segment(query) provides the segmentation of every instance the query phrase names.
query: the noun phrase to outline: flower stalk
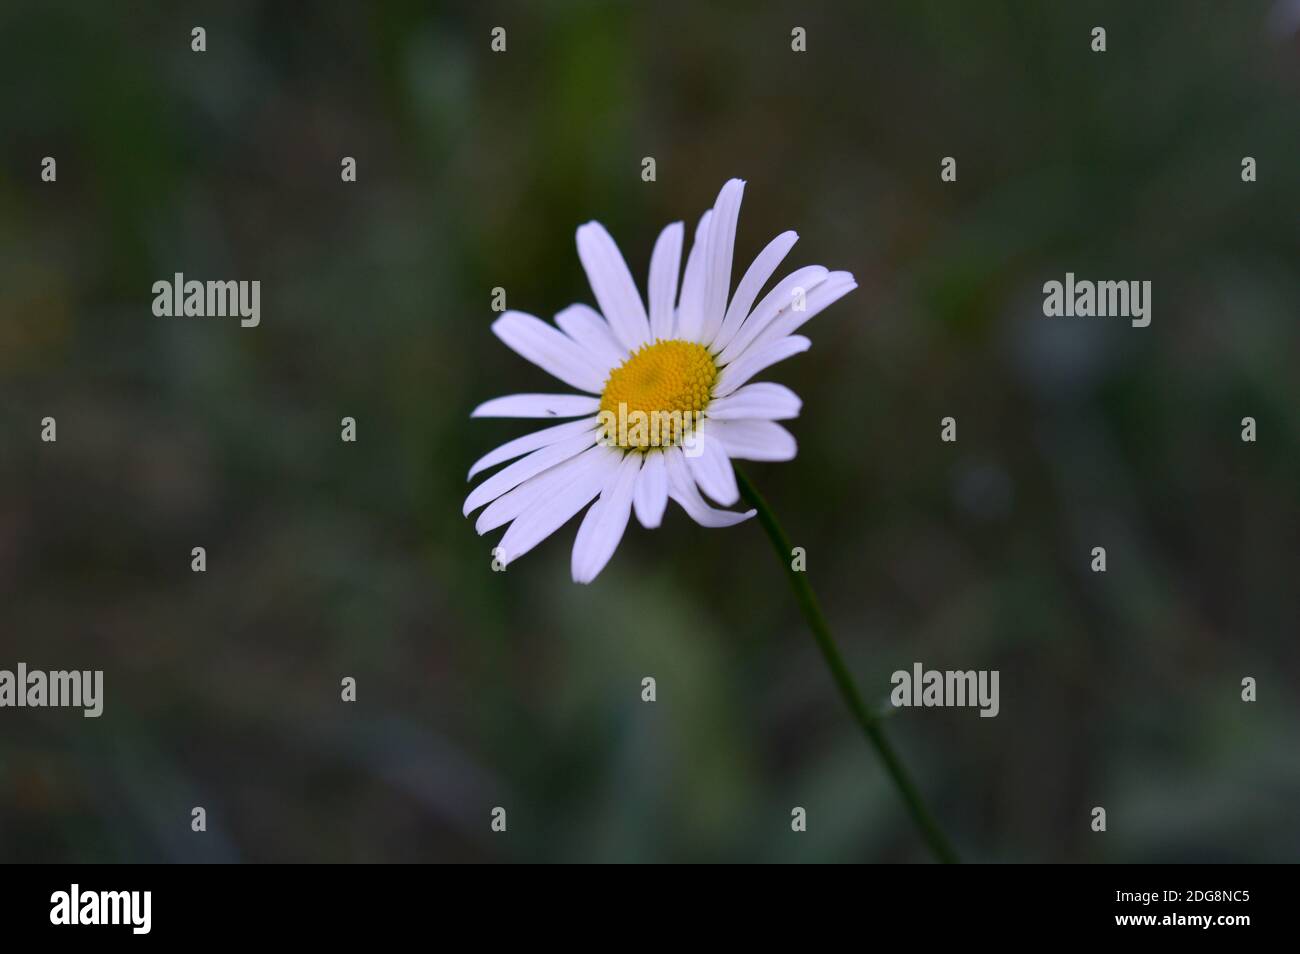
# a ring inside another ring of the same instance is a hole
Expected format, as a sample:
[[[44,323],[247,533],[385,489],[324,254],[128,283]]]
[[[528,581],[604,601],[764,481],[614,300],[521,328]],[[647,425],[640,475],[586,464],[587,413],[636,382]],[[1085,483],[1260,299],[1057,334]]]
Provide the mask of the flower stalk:
[[[866,705],[843,659],[805,572],[797,571],[791,565],[791,543],[765,500],[739,467],[735,467],[737,481],[742,497],[756,510],[758,519],[771,542],[782,565],[800,608],[828,667],[836,687],[855,720],[880,759],[928,847],[937,860],[945,864],[959,861],[947,838],[934,820],[921,795],[898,755],[884,734],[881,718]]]

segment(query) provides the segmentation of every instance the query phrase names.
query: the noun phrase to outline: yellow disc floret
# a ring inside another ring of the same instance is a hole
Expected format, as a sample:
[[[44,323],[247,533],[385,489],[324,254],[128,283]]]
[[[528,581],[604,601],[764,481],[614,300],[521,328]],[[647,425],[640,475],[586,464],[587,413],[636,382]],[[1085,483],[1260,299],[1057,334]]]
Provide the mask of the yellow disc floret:
[[[692,431],[710,400],[718,372],[712,357],[704,346],[693,342],[674,339],[654,341],[633,352],[623,364],[611,372],[601,396],[600,415],[605,441],[624,448],[641,450],[680,443]]]

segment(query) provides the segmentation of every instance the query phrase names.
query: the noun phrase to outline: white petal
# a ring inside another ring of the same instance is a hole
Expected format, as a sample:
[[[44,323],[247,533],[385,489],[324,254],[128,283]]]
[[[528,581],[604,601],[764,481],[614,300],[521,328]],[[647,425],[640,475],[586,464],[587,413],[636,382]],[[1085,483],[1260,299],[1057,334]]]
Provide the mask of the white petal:
[[[651,257],[648,292],[651,339],[669,339],[673,337],[674,314],[681,261],[684,227],[683,223],[677,222],[666,227],[658,237]]]
[[[715,203],[707,248],[705,293],[699,341],[707,344],[715,338],[723,322],[730,290],[735,238],[740,207],[745,183],[739,179],[731,179],[723,186]]]
[[[791,301],[782,309],[776,318],[753,339],[748,348],[757,348],[792,333],[817,314],[858,286],[850,272],[831,272],[825,280],[806,294],[803,309],[796,311]]]
[[[696,482],[707,496],[723,506],[731,506],[739,501],[739,492],[733,468],[723,446],[716,436],[711,434],[708,426],[702,426],[692,435],[691,446],[684,453],[689,469]]]
[[[637,479],[633,499],[638,521],[648,529],[654,529],[660,525],[667,504],[668,486],[663,453],[648,453]]]
[[[585,455],[582,459],[583,466],[575,468],[571,477],[563,483],[551,486],[549,493],[536,501],[513,521],[498,544],[498,558],[503,566],[523,555],[562,526],[596,496],[617,467],[623,453],[615,448],[597,446],[597,453]]]
[[[593,393],[599,393],[603,386],[607,369],[600,367],[588,353],[560,331],[534,316],[519,311],[507,311],[491,325],[493,333],[515,352],[570,386]]]
[[[572,418],[596,413],[601,405],[598,397],[586,395],[550,394],[534,394],[530,393],[505,396],[487,401],[475,408],[470,417],[541,418]]]
[[[724,366],[738,359],[762,330],[775,320],[784,307],[793,303],[798,289],[802,289],[805,295],[820,284],[829,273],[823,266],[809,266],[797,270],[784,278],[762,299],[738,330],[732,340],[718,357],[717,363]]]
[[[630,353],[618,342],[608,324],[600,314],[586,304],[574,304],[556,314],[556,323],[575,343],[586,349],[596,363],[602,367],[607,378],[608,371],[622,364]]]
[[[471,479],[478,473],[501,463],[542,447],[548,446],[596,427],[598,421],[594,419],[563,423],[524,435],[499,446],[476,461],[470,470],[466,480]]]
[[[808,349],[812,342],[804,336],[792,335],[761,347],[749,349],[740,359],[722,369],[719,373],[713,392],[716,397],[724,397],[737,389],[755,375],[770,366]]]
[[[578,530],[571,557],[571,572],[576,583],[589,583],[601,572],[615,551],[625,531],[629,520],[634,487],[642,462],[641,453],[627,453],[613,476],[606,484],[598,501],[590,508]]]
[[[753,516],[757,512],[753,510],[743,513],[714,509],[707,504],[697,490],[681,448],[675,446],[664,449],[665,462],[669,483],[669,493],[696,522],[705,527],[722,527],[735,525]]]
[[[475,524],[476,531],[481,535],[511,521],[551,494],[555,488],[566,485],[578,473],[587,467],[595,455],[603,454],[607,448],[598,445],[520,484],[513,490],[499,497],[483,510]]]
[[[761,419],[768,420],[791,419],[797,417],[801,408],[801,400],[789,387],[773,382],[757,382],[740,387],[727,396],[715,399],[708,406],[707,415],[710,420]]]
[[[711,427],[711,431],[720,442],[730,458],[757,461],[789,461],[797,455],[797,444],[794,437],[784,427],[771,421],[755,420],[717,421]]]
[[[692,248],[689,254],[682,281],[675,326],[675,336],[688,341],[697,341],[702,324],[706,278],[706,248],[713,212],[711,208],[702,215],[695,232]]]
[[[799,236],[793,231],[787,231],[777,236],[760,252],[741,279],[727,309],[721,329],[709,346],[715,354],[725,348],[730,342],[747,316],[758,294],[796,242]]]
[[[593,428],[588,431],[536,450],[488,478],[474,489],[464,502],[463,512],[466,516],[475,509],[488,503],[532,477],[585,451],[596,442],[598,430]]]
[[[578,228],[576,237],[578,253],[601,311],[619,341],[631,351],[647,342],[649,337],[649,325],[644,306],[634,281],[623,257],[607,230],[597,222],[590,222]]]

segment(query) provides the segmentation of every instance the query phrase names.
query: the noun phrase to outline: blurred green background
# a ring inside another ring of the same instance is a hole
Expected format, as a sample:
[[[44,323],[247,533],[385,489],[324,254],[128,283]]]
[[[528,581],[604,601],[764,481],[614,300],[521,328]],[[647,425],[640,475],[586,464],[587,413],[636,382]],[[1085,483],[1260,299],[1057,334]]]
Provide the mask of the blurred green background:
[[[573,524],[501,574],[461,511],[469,463],[531,423],[468,420],[477,402],[508,392],[562,389],[491,336],[490,289],[505,286],[510,306],[547,317],[590,294],[572,244],[575,226],[593,217],[609,225],[642,287],[654,237],[667,221],[696,219],[728,176],[747,178],[735,273],[779,230],[803,235],[787,263],[851,269],[862,287],[808,325],[814,349],[769,373],[805,398],[796,462],[748,467],[797,543],[866,696],[884,702],[894,669],[1000,669],[1002,711],[902,710],[889,730],[965,859],[991,861],[1294,861],[1300,851],[1298,580],[1300,61],[1296,3],[660,3],[4,4],[0,27],[0,667],[105,669],[106,712],[0,709],[0,860],[9,861],[913,861],[927,857],[891,787],[842,707],[757,524],[703,531],[674,506],[662,531],[633,529],[594,586],[569,582]],[[1041,283],[1064,275],[1153,281],[1153,325],[1042,318]],[[180,271],[193,278],[262,281],[262,324],[154,318],[150,284]],[[939,442],[942,416],[958,417],[958,443]],[[339,442],[341,416],[357,418],[358,443]],[[38,180],[44,155],[58,158],[57,185]],[[58,418],[58,444],[38,441],[45,415]],[[1110,553],[1105,576],[1088,571],[1095,545]],[[941,157],[957,157],[958,182],[939,181]],[[341,157],[357,158],[359,182],[340,182]],[[207,574],[189,571],[194,545],[208,548]],[[207,808],[208,833],[189,831],[193,805]],[[489,832],[495,805],[508,808],[509,832]],[[642,676],[657,677],[658,702],[640,702]],[[1239,440],[1244,415],[1259,420],[1257,444]],[[507,28],[507,53],[489,51],[491,27]],[[1108,52],[1089,51],[1094,25],[1108,28]],[[358,679],[358,702],[339,701],[342,677]],[[790,52],[792,27],[807,28],[808,53]],[[1240,701],[1242,677],[1258,679],[1259,702]],[[1108,832],[1089,831],[1094,805],[1107,807]],[[808,832],[790,832],[794,805],[808,809]],[[1258,159],[1259,182],[1240,181],[1245,155]],[[208,52],[190,52],[190,28],[202,25]],[[656,157],[658,181],[641,181],[642,157]]]

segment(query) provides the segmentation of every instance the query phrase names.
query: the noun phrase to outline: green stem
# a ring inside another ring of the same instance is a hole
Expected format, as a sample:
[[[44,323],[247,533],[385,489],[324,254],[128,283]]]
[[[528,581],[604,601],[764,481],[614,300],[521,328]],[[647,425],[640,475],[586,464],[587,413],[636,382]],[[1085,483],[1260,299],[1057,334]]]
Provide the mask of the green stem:
[[[881,760],[931,851],[940,862],[954,863],[959,860],[946,837],[935,822],[899,757],[885,736],[878,716],[865,704],[840,653],[805,572],[793,570],[791,559],[792,548],[788,538],[761,494],[737,466],[736,475],[741,494],[757,512],[757,516],[773,545],[802,611],[842,698]]]

